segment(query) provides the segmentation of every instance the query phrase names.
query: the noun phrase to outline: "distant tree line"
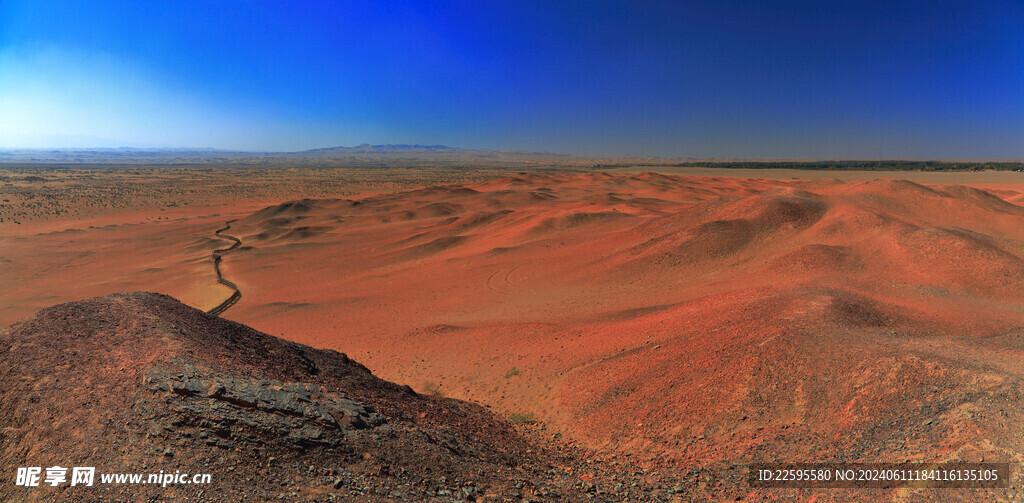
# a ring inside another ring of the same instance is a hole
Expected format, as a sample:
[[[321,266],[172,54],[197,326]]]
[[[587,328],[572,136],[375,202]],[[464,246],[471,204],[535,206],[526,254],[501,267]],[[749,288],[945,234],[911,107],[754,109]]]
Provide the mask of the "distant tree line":
[[[846,160],[837,161],[698,161],[670,164],[644,164],[640,166],[704,167],[711,168],[779,169],[830,170],[907,171],[976,171],[989,170],[1012,171],[1024,171],[1024,162],[941,161],[874,160],[865,161]],[[600,167],[619,167],[614,165],[603,165]]]

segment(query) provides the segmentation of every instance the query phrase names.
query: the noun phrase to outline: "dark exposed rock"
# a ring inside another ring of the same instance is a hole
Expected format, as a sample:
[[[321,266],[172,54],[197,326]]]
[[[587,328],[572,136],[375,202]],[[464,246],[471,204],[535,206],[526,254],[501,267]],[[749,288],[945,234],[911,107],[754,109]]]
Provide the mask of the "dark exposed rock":
[[[198,425],[224,432],[233,439],[244,442],[285,439],[300,448],[318,444],[333,445],[341,444],[350,431],[376,428],[386,424],[385,418],[370,407],[351,399],[339,391],[327,391],[312,383],[285,383],[274,380],[239,379],[226,377],[207,377],[193,372],[183,373],[170,372],[165,369],[152,369],[145,374],[144,381],[150,390],[165,394],[169,409],[176,414],[167,416],[163,420],[188,425]],[[199,436],[205,438],[205,430]]]

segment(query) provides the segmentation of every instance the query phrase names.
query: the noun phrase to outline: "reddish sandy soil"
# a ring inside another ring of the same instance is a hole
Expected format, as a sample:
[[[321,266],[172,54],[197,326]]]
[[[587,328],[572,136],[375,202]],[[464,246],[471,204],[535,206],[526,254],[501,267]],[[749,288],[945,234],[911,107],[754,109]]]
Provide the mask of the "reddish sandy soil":
[[[437,187],[355,200],[302,200],[266,208],[232,224],[244,246],[226,258],[222,270],[243,290],[243,299],[224,316],[314,347],[345,349],[384,378],[491,405],[505,413],[533,413],[554,428],[590,444],[684,463],[791,459],[884,461],[1019,458],[1021,442],[999,415],[1016,398],[1019,389],[1024,263],[1024,209],[986,192],[961,186],[925,186],[907,181],[772,181],[731,178],[588,174],[519,176],[477,185]],[[1006,190],[999,195],[1016,201],[1017,192]]]
[[[37,233],[26,232],[30,226],[3,229],[11,233],[0,237],[0,275],[5,278],[4,287],[0,287],[0,324],[7,324],[55,303],[145,288],[170,294],[193,306],[206,309],[214,306],[231,291],[217,282],[210,258],[213,250],[231,244],[214,236],[211,230],[223,226],[224,221],[255,209],[255,204],[222,208],[196,208],[178,209],[165,219],[153,220],[147,218],[152,212],[131,212],[72,221],[46,222],[31,226]]]
[[[229,289],[217,284],[210,261],[212,251],[226,244],[211,233],[227,220],[242,217],[269,204],[301,197],[352,197],[432,184],[496,177],[489,168],[456,170],[440,167],[412,167],[321,169],[313,167],[145,166],[0,167],[0,279],[0,325],[5,326],[57,302],[72,301],[119,292],[150,290],[169,294],[203,310],[215,306]]]
[[[687,467],[771,461],[1024,461],[1024,409],[1018,406],[1024,372],[1024,209],[1019,185],[982,181],[985,191],[960,185],[922,184],[904,180],[775,180],[674,175],[669,174],[525,174],[486,182],[441,186],[365,197],[297,200],[249,212],[247,208],[188,220],[82,231],[88,242],[53,234],[11,241],[10,256],[31,256],[31,248],[47,250],[27,269],[0,263],[26,287],[1,291],[7,320],[56,301],[44,295],[74,281],[74,298],[138,289],[166,292],[195,307],[210,308],[230,293],[214,277],[209,253],[231,244],[212,235],[228,219],[242,246],[225,254],[220,270],[242,290],[242,299],[222,316],[308,346],[344,351],[384,379],[480,403],[505,416],[531,414],[555,431],[599,451]],[[130,260],[111,252],[137,240],[145,243]],[[888,496],[936,497],[935,493],[906,491]]]

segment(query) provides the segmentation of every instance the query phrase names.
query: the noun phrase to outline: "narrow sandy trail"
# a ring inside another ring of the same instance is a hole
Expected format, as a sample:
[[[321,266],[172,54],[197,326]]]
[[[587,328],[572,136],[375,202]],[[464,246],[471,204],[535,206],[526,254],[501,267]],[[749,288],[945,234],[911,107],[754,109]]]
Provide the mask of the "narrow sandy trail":
[[[220,238],[233,241],[233,244],[227,248],[213,250],[214,269],[219,282],[232,289],[233,293],[225,300],[213,308],[207,311],[208,314],[218,316],[236,303],[241,297],[241,293],[236,284],[224,278],[220,269],[220,263],[222,260],[222,254],[238,248],[242,244],[241,240],[236,237],[222,233],[230,229],[230,224],[235,220],[227,221],[224,227],[215,231],[215,235]]]

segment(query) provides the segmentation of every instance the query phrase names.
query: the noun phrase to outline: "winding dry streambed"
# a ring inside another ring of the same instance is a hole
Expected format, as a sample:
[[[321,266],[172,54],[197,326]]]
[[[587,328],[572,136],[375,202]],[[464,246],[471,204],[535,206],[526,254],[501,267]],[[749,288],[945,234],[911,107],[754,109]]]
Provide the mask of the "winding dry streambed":
[[[220,238],[232,241],[234,242],[230,247],[214,250],[212,256],[214,263],[214,268],[218,282],[232,289],[233,293],[221,303],[207,311],[208,314],[218,316],[236,303],[240,299],[242,294],[236,284],[223,277],[220,267],[223,254],[240,247],[242,243],[240,239],[234,236],[223,234],[225,231],[230,230],[230,224],[235,220],[227,221],[224,227],[215,231],[215,235]]]

